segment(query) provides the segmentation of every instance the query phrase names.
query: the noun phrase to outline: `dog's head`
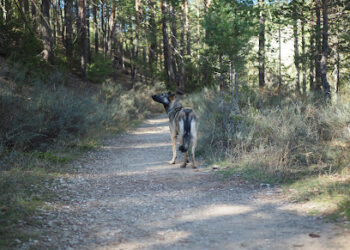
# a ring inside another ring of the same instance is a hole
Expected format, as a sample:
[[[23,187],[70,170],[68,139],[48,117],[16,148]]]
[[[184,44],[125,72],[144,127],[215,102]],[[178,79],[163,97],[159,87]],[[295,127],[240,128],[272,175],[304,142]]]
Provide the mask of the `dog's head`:
[[[175,93],[167,92],[169,93],[163,93],[155,95],[152,95],[152,99],[155,101],[160,103],[164,105],[168,105],[175,100]]]

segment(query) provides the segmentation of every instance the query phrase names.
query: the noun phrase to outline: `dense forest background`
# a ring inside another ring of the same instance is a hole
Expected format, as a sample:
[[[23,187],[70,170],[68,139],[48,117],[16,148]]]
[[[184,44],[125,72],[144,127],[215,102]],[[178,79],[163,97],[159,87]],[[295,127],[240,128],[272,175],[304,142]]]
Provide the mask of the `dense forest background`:
[[[33,217],[46,202],[55,196],[50,186],[71,170],[67,164],[86,151],[98,148],[105,136],[122,131],[146,117],[163,110],[149,97],[156,92],[176,91],[182,102],[195,108],[200,120],[198,154],[209,164],[215,164],[226,175],[269,184],[282,184],[293,201],[318,202],[317,212],[337,220],[350,219],[350,95],[350,1],[343,0],[106,0],[0,0],[0,246],[15,246],[18,238],[25,241],[28,237],[20,233],[18,229],[23,220],[29,225],[36,223]]]
[[[145,84],[151,84],[156,79],[163,79],[169,88],[187,92],[207,86],[219,85],[223,88],[228,87],[230,77],[238,84],[250,86],[286,88],[301,93],[322,89],[327,95],[344,89],[348,80],[349,60],[349,2],[344,0],[312,1],[191,1],[121,0],[117,1],[71,0],[46,0],[42,1],[20,0],[16,1],[2,0],[1,5],[1,53],[6,56],[15,56],[29,64],[25,57],[29,54],[55,65],[64,66],[95,82],[102,81],[107,75],[117,77],[118,71],[130,74],[133,83],[140,81]],[[14,55],[14,50],[21,50]]]

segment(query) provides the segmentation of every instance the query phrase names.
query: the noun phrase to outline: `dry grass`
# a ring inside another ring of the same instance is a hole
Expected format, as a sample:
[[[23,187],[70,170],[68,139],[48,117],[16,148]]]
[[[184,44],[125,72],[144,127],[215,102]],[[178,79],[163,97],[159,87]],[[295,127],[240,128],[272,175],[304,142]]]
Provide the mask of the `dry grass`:
[[[298,190],[292,199],[303,200],[303,197],[308,196],[310,200],[321,199],[326,200],[335,207],[334,212],[338,215],[343,214],[349,218],[350,204],[347,191],[349,187],[348,174],[350,163],[350,104],[345,96],[339,96],[331,103],[324,103],[321,97],[312,97],[305,99],[282,94],[278,96],[268,93],[262,94],[247,90],[242,90],[239,105],[239,111],[232,109],[229,96],[224,97],[225,103],[223,108],[219,106],[219,96],[213,91],[206,90],[194,99],[193,105],[199,107],[201,117],[199,150],[201,154],[211,161],[225,168],[224,172],[228,175],[237,174],[250,180],[273,184],[294,185],[299,187],[293,189]],[[319,194],[309,195],[305,191],[313,188],[322,190]]]
[[[152,87],[136,83],[135,89],[126,91],[119,82],[106,82],[99,88],[100,92],[78,95],[78,92],[64,86],[66,81],[60,78],[68,76],[53,71],[50,83],[38,79],[34,84],[25,74],[20,74],[21,67],[14,69],[11,75],[23,75],[19,84],[14,77],[5,81],[0,75],[0,112],[2,119],[0,123],[0,131],[4,132],[0,135],[0,248],[16,248],[20,241],[26,241],[30,238],[35,239],[37,235],[22,229],[37,225],[41,221],[35,218],[40,214],[40,208],[44,207],[45,203],[55,198],[55,194],[52,187],[66,173],[75,170],[68,168],[70,162],[89,150],[93,150],[99,147],[103,138],[124,130],[131,127],[139,121],[157,111],[161,108],[152,101],[151,94],[163,89],[159,83]],[[1,83],[11,81],[11,85]]]

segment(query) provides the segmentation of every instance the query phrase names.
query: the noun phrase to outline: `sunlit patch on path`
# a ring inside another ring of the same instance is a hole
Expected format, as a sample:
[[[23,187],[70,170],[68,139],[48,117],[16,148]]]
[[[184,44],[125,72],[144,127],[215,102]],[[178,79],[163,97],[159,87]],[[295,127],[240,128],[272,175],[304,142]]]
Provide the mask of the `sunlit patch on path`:
[[[45,224],[47,239],[41,242],[39,248],[82,249],[294,249],[298,247],[304,249],[337,249],[348,242],[347,234],[338,234],[338,230],[316,218],[293,211],[293,206],[284,201],[273,189],[259,189],[235,180],[223,180],[216,172],[178,168],[180,164],[170,165],[166,164],[171,157],[170,137],[166,117],[161,117],[147,120],[133,131],[107,141],[100,151],[88,154],[84,159],[73,164],[81,167],[76,175],[69,176],[60,184],[60,200],[55,204],[56,212],[48,216],[49,225]],[[310,232],[321,236],[318,238],[309,237]]]

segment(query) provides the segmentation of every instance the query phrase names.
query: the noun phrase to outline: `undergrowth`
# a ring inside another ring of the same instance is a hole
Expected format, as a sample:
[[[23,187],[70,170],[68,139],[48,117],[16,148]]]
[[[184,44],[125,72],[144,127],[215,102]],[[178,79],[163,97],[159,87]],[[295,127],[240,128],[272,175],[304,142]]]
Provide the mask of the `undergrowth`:
[[[274,184],[282,184],[296,190],[293,194],[293,199],[301,201],[323,199],[327,199],[332,211],[327,213],[350,219],[349,185],[350,177],[349,173],[350,159],[350,104],[346,96],[335,96],[332,102],[327,102],[320,96],[301,97],[288,94],[270,92],[258,93],[247,88],[241,88],[238,105],[232,102],[232,95],[228,94],[221,97],[216,91],[206,90],[194,97],[192,106],[197,106],[200,114],[200,139],[198,145],[198,152],[210,161],[219,165],[221,170],[226,176],[237,175],[250,180]],[[316,188],[318,192],[308,191]],[[341,176],[340,180],[334,176]]]
[[[154,112],[159,111],[159,106],[155,105],[150,97],[154,92],[162,88],[159,83],[152,87],[140,84],[135,84],[135,88],[130,91],[124,90],[121,83],[109,80],[100,85],[99,90],[93,95],[78,94],[65,86],[70,77],[66,72],[48,68],[44,76],[40,70],[34,72],[27,64],[17,62],[12,64],[2,64],[0,72],[0,213],[0,248],[14,248],[21,242],[38,237],[34,231],[24,230],[29,227],[36,227],[40,221],[36,217],[47,202],[55,200],[55,193],[52,187],[61,178],[65,178],[66,174],[74,171],[68,163],[80,156],[87,151],[97,149],[106,136],[120,132],[130,127],[134,122],[142,119]]]

